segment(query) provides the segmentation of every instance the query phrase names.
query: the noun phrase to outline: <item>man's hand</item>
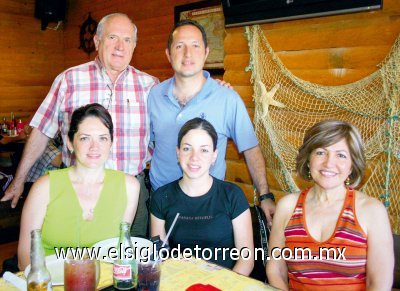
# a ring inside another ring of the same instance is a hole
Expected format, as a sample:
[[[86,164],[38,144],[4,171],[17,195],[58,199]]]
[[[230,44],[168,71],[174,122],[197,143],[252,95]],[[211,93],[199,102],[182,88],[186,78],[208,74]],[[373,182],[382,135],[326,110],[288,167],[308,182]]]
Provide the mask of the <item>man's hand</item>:
[[[14,208],[15,208],[24,189],[24,183],[19,183],[18,181],[14,180],[13,180],[11,184],[8,187],[5,192],[5,194],[0,201],[2,202],[12,200],[11,203],[11,207]]]
[[[215,79],[219,85],[226,87],[233,90],[233,88],[230,83],[227,82],[223,80],[217,79]]]
[[[265,215],[268,222],[268,224],[271,228],[272,224],[272,219],[275,212],[275,204],[273,200],[271,199],[265,199],[260,202],[260,206],[262,209]]]
[[[21,160],[19,163],[14,179],[7,189],[4,196],[0,201],[7,201],[12,200],[11,205],[12,208],[15,208],[22,193],[24,189],[24,183],[29,171],[38,158],[42,155],[45,149],[50,138],[41,132],[36,128],[34,128],[31,133],[30,137],[25,145]]]

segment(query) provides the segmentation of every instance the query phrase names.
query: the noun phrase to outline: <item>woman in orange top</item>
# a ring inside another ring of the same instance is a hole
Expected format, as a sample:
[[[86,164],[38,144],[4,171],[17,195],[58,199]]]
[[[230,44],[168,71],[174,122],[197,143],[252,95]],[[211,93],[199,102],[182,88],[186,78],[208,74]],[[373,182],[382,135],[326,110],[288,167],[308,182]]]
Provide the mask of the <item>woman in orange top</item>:
[[[381,202],[353,189],[361,182],[365,168],[365,160],[360,133],[352,124],[336,120],[326,120],[316,124],[306,132],[303,144],[299,150],[296,166],[298,174],[305,180],[314,180],[314,186],[299,193],[288,195],[280,200],[274,219],[269,243],[271,260],[267,263],[267,273],[270,284],[284,290],[366,290],[391,290],[394,264],[393,241],[389,220],[386,210]]]

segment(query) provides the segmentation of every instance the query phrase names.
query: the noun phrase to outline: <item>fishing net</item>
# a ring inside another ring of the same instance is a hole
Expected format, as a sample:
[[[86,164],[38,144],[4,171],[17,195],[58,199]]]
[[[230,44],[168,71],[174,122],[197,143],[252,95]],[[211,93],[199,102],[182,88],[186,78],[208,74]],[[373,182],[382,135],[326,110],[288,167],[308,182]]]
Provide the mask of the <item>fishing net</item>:
[[[302,143],[305,131],[317,122],[326,119],[338,119],[350,122],[359,128],[363,137],[367,162],[367,174],[360,187],[361,191],[381,200],[387,208],[394,233],[400,234],[400,127],[399,123],[400,91],[400,36],[396,41],[389,54],[374,73],[357,82],[340,86],[324,86],[305,81],[295,76],[286,68],[275,54],[267,40],[260,26],[255,25],[246,28],[250,52],[250,64],[248,68],[252,73],[251,81],[253,85],[255,105],[254,123],[259,140],[268,168],[274,175],[283,191],[288,192],[300,191],[295,178],[295,159],[299,148]]]

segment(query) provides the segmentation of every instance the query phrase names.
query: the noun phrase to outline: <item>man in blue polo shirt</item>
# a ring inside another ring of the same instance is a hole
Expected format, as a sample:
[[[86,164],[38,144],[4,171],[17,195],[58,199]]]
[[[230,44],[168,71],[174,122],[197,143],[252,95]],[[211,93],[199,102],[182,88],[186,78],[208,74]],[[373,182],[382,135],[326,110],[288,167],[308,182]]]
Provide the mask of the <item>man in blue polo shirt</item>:
[[[148,98],[148,103],[151,131],[151,142],[154,142],[153,156],[150,171],[150,179],[153,190],[182,177],[182,172],[177,160],[176,151],[178,133],[182,125],[187,121],[196,117],[204,118],[213,124],[218,134],[218,158],[210,170],[211,175],[219,179],[224,180],[226,169],[225,157],[228,138],[232,138],[240,152],[243,152],[254,183],[260,196],[261,206],[270,224],[275,208],[272,194],[269,190],[266,178],[265,163],[250,119],[244,104],[239,95],[234,91],[217,83],[207,71],[203,71],[203,67],[209,52],[204,28],[196,22],[191,20],[184,20],[176,24],[169,37],[166,52],[167,57],[175,73],[173,77],[152,88]]]

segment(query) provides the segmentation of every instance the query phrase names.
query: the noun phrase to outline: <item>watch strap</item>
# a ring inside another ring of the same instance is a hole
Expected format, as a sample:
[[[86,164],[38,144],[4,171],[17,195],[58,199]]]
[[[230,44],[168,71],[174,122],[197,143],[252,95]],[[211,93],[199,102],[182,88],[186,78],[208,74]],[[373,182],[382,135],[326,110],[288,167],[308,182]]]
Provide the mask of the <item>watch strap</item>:
[[[271,192],[268,193],[260,195],[258,200],[260,201],[258,202],[264,201],[262,200],[270,199],[275,202],[275,197],[273,193]]]

